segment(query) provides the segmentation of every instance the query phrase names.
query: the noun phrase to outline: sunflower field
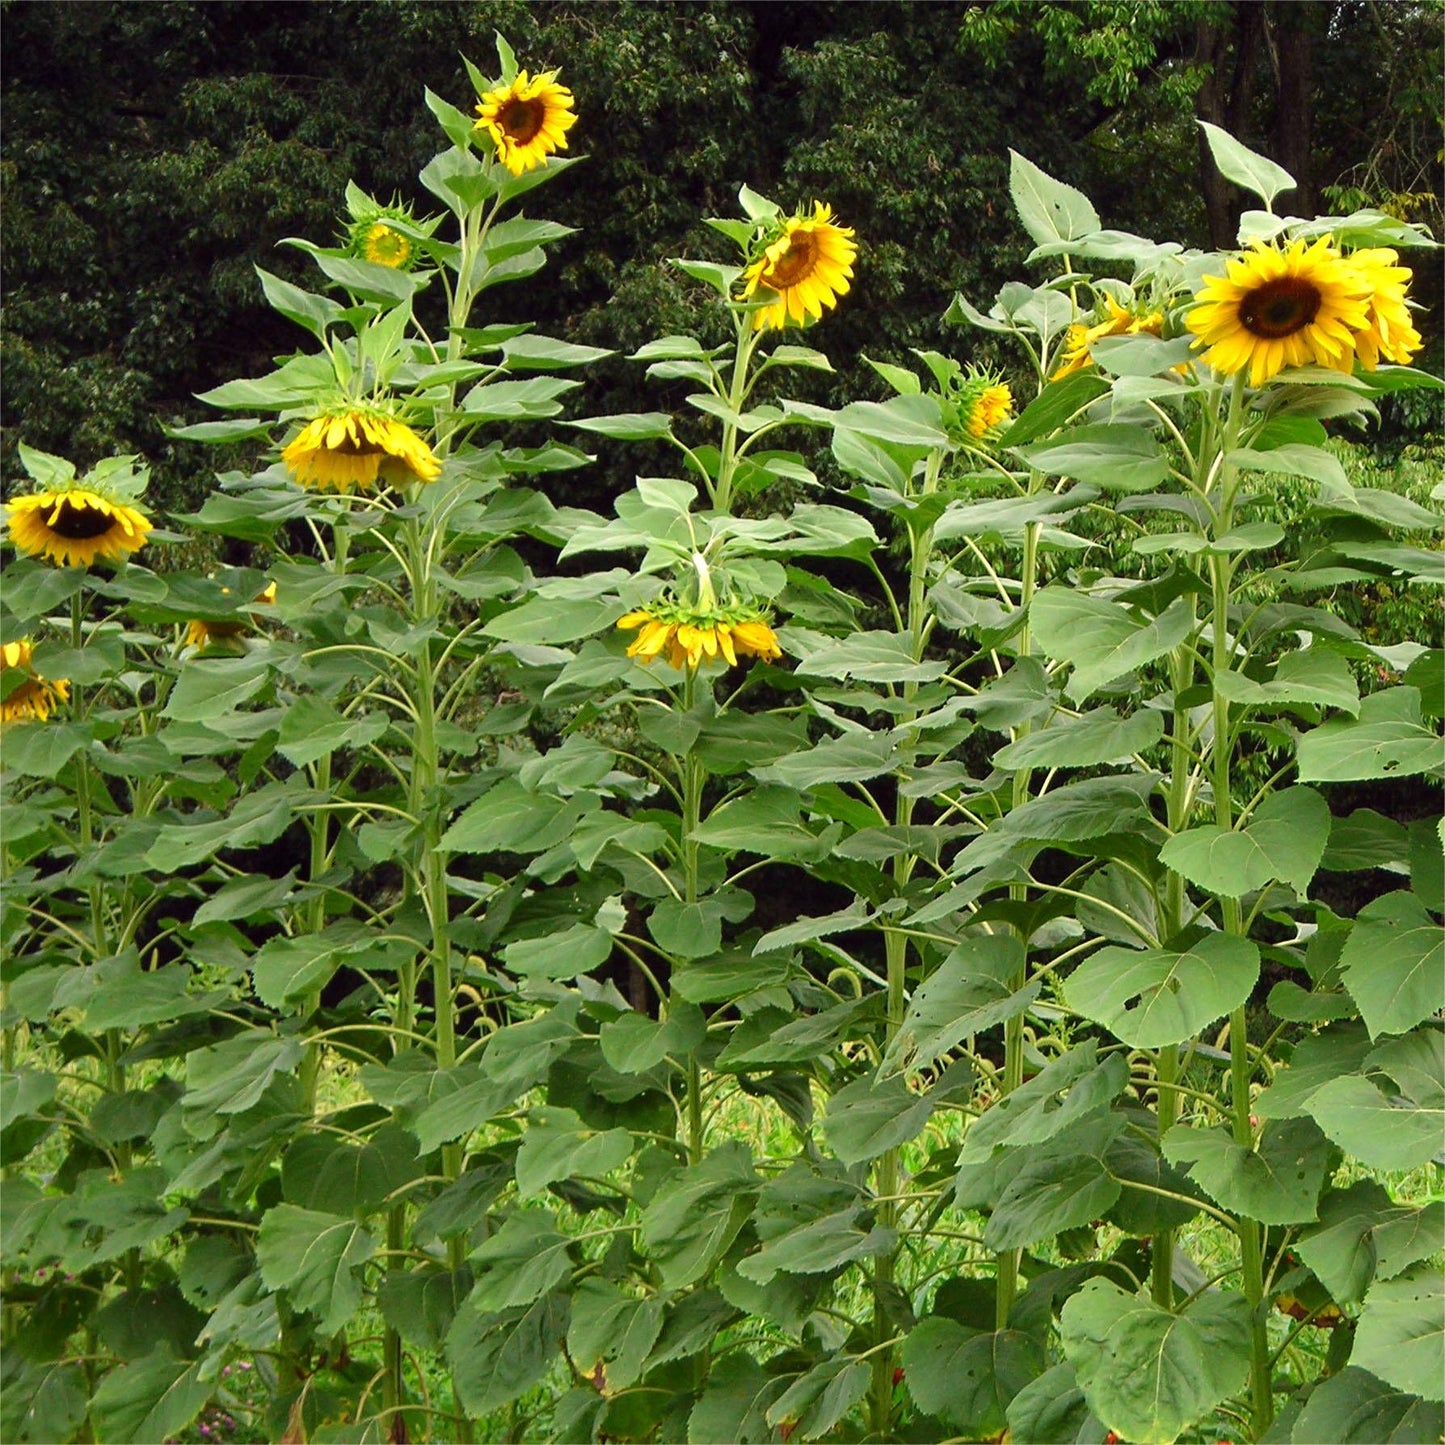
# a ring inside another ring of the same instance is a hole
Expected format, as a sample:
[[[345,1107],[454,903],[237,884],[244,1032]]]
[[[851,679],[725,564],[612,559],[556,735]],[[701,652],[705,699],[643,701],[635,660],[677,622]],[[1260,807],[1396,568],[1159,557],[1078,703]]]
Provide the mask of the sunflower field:
[[[675,273],[710,299],[716,332],[658,335],[627,354],[652,406],[583,416],[568,398],[611,352],[510,320],[566,227],[543,217],[544,187],[567,187],[586,122],[561,70],[524,65],[501,37],[466,98],[424,93],[442,147],[418,177],[429,211],[348,186],[334,243],[295,238],[314,282],[259,275],[295,349],[203,396],[213,415],[169,435],[260,457],[258,468],[222,471],[194,511],[161,513],[136,454],[90,466],[21,443],[26,483],[6,497],[0,628],[3,1000],[1,1437],[8,1442],[568,1442],[1438,1442],[1445,1433],[1445,973],[1441,623],[1353,626],[1340,599],[1438,586],[1445,484],[1363,486],[1341,456],[1388,396],[1439,402],[1410,299],[1416,270],[1440,265],[1427,228],[1371,207],[1306,220],[1275,209],[1293,177],[1213,124],[1202,134],[1220,174],[1252,196],[1235,248],[1211,253],[1109,227],[1086,195],[1013,152],[1007,206],[1028,251],[1025,275],[948,307],[952,348],[866,361],[882,398],[818,403],[831,319],[868,280],[856,226],[825,196],[770,197],[746,186]],[[595,462],[590,445],[636,457],[607,512],[557,502],[557,481]],[[1360,804],[1352,789],[1389,780],[1419,804],[1405,822]]]

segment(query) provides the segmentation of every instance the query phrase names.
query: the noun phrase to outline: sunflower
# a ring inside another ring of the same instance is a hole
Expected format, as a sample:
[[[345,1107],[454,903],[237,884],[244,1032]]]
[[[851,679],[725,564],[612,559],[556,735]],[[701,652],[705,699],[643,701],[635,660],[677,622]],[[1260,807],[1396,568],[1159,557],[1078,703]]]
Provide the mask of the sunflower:
[[[1208,348],[1202,358],[1217,371],[1230,376],[1248,369],[1250,385],[1261,386],[1286,368],[1311,364],[1346,371],[1352,366],[1358,333],[1367,326],[1372,287],[1363,270],[1341,256],[1327,237],[1310,244],[1302,237],[1281,247],[1256,241],[1242,256],[1226,260],[1226,277],[1207,276],[1184,323],[1195,335],[1194,348]]]
[[[373,263],[395,269],[406,269],[413,256],[413,245],[411,239],[394,227],[381,220],[376,220],[362,226],[353,243],[356,252],[361,258]]]
[[[994,383],[985,386],[972,401],[964,420],[964,426],[969,436],[975,440],[980,440],[1000,426],[1007,419],[1012,407],[1012,395],[1007,383]]]
[[[834,225],[830,206],[815,201],[811,217],[801,212],[783,221],[780,229],[744,272],[744,299],[750,299],[760,290],[775,293],[777,300],[754,311],[753,329],[784,328],[791,321],[799,325],[821,318],[824,310],[836,306],[838,298],[848,292],[857,251],[853,229]]]
[[[309,489],[348,491],[352,486],[371,487],[380,479],[395,484],[432,481],[440,474],[441,464],[425,441],[406,424],[384,413],[351,408],[325,412],[308,422],[282,451],[282,458],[299,484]]]
[[[9,538],[20,552],[46,558],[60,565],[88,566],[100,557],[120,560],[143,547],[153,526],[145,513],[89,487],[77,486],[14,497],[7,503]]]
[[[0,646],[0,665],[6,671],[20,671],[27,675],[13,688],[5,691],[0,703],[0,724],[23,720],[45,721],[61,704],[69,700],[69,683],[65,680],[47,680],[35,672],[32,665],[33,647],[29,638]]]
[[[1067,329],[1061,361],[1050,379],[1059,380],[1093,364],[1092,346],[1105,337],[1144,334],[1160,336],[1163,325],[1163,314],[1157,311],[1138,314],[1125,308],[1109,297],[1105,297],[1106,315],[1094,324],[1075,323]]]
[[[219,619],[193,619],[187,623],[184,644],[200,649],[204,648],[214,641],[229,641],[242,635],[247,630],[247,622],[232,618]],[[267,605],[274,604],[277,594],[276,582],[271,581],[254,600],[256,605]],[[222,586],[222,593],[229,594],[230,589]]]
[[[476,108],[480,117],[473,129],[488,132],[495,146],[497,158],[514,177],[545,164],[550,154],[567,148],[566,133],[578,119],[573,111],[574,97],[568,88],[556,83],[557,70],[539,73],[534,79],[523,69],[511,82],[486,91]]]
[[[698,667],[706,659],[721,658],[730,665],[737,665],[740,657],[753,655],[766,661],[782,657],[776,635],[760,614],[742,608],[710,613],[665,602],[627,613],[616,624],[619,630],[638,630],[638,635],[627,648],[627,655],[646,663],[661,655],[678,671]]]
[[[1399,255],[1391,248],[1356,250],[1348,258],[1351,265],[1360,271],[1368,287],[1368,306],[1365,326],[1354,335],[1355,349],[1365,370],[1375,370],[1381,358],[1401,364],[1408,364],[1424,342],[1411,320],[1406,298],[1406,290],[1412,274],[1409,268],[1397,264]]]

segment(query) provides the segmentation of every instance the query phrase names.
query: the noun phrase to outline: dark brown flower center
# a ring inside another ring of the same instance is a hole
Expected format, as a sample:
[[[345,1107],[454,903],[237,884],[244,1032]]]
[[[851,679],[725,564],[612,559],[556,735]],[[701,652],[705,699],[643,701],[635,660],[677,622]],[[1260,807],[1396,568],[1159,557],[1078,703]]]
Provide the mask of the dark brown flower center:
[[[542,129],[546,118],[546,107],[540,99],[529,100],[513,99],[503,106],[497,117],[497,123],[504,133],[514,142],[523,145],[530,143]]]
[[[339,445],[326,449],[336,454],[355,457],[368,457],[384,454],[384,449],[378,445],[368,441],[355,441],[349,436],[345,436]]]
[[[778,261],[774,262],[761,277],[762,283],[771,289],[779,292],[799,284],[808,278],[816,267],[819,251],[817,239],[811,231],[797,231],[790,239],[788,248]]]
[[[73,540],[85,540],[104,535],[118,524],[110,513],[66,500],[61,503],[53,521],[48,523],[49,530],[62,537]]]
[[[1295,334],[1311,323],[1318,313],[1322,299],[1320,291],[1308,280],[1296,277],[1283,277],[1256,287],[1246,295],[1240,305],[1239,313],[1242,324],[1252,333],[1266,339],[1278,339]]]

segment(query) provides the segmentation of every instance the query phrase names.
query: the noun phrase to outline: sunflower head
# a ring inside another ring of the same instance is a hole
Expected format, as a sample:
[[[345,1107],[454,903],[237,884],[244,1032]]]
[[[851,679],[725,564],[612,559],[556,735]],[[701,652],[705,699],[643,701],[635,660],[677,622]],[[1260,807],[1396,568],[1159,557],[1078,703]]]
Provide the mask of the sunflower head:
[[[0,724],[29,720],[44,721],[63,703],[69,700],[69,684],[67,680],[47,680],[35,671],[32,663],[33,647],[30,639],[26,638],[0,646]]]
[[[347,491],[375,487],[380,480],[396,485],[433,481],[440,473],[441,465],[429,446],[412,428],[389,414],[374,409],[350,406],[327,410],[309,420],[283,449],[282,458],[297,482],[306,489]]]
[[[232,617],[225,618],[193,619],[187,623],[183,644],[201,650],[217,644],[233,644],[246,632],[248,625],[247,621]],[[276,582],[272,581],[254,598],[254,606],[268,606],[274,604],[277,594]],[[222,593],[229,593],[230,588],[222,587]],[[259,620],[254,614],[250,620],[254,623]]]
[[[144,490],[149,470],[135,467],[136,457],[112,457],[100,463],[83,478],[76,478],[73,467],[59,459],[21,446],[21,457],[31,475],[43,483],[40,491],[10,498],[6,505],[8,538],[20,552],[62,565],[87,567],[100,558],[122,561],[145,544],[153,525],[145,512],[133,504]]]
[[[1374,370],[1382,359],[1404,365],[1408,364],[1424,343],[1411,318],[1407,292],[1412,273],[1409,268],[1398,264],[1398,253],[1386,247],[1352,251],[1348,260],[1360,273],[1367,288],[1367,308],[1365,325],[1355,334],[1355,350],[1365,370]]]
[[[805,209],[789,217],[777,216],[760,227],[743,274],[743,299],[752,300],[759,292],[772,294],[771,303],[764,294],[753,316],[753,329],[783,328],[791,324],[804,325],[817,320],[849,290],[857,252],[854,229],[835,225],[830,206],[815,201],[810,214]]]
[[[627,648],[627,655],[647,663],[660,656],[679,671],[696,669],[705,661],[720,660],[735,667],[743,657],[754,656],[769,662],[783,656],[775,633],[759,610],[739,606],[703,611],[693,606],[663,600],[625,614],[616,625],[621,630],[637,630],[637,636]]]
[[[1088,320],[1072,324],[1066,332],[1063,350],[1051,379],[1058,380],[1093,365],[1092,348],[1098,341],[1107,337],[1143,334],[1161,336],[1164,318],[1161,311],[1146,309],[1131,309],[1120,304],[1111,297],[1104,296],[1103,309]]]
[[[1194,348],[1203,350],[1203,360],[1224,376],[1248,371],[1250,385],[1261,386],[1285,369],[1312,364],[1348,372],[1352,367],[1359,334],[1368,327],[1372,287],[1365,268],[1342,256],[1327,236],[1311,243],[1303,237],[1282,244],[1255,241],[1243,254],[1226,260],[1225,276],[1206,276],[1185,319],[1185,327],[1195,335]]]
[[[522,69],[510,80],[485,91],[476,107],[479,117],[473,128],[491,138],[497,160],[515,177],[544,164],[550,155],[567,148],[567,133],[578,119],[573,109],[574,98],[570,90],[557,82],[558,71],[540,72],[534,77]]]
[[[415,248],[411,239],[389,221],[379,219],[364,223],[357,223],[351,230],[350,247],[353,254],[369,262],[394,269],[409,270],[415,260]]]

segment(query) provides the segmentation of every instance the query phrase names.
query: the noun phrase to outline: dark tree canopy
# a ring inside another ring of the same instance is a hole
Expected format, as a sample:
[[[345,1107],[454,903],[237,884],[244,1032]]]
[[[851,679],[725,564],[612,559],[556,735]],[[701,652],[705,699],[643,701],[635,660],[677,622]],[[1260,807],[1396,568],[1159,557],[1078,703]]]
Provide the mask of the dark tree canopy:
[[[1195,116],[1217,121],[1290,168],[1302,181],[1290,210],[1370,201],[1439,224],[1438,122],[1432,122],[1442,21],[1441,3],[1164,3],[1160,0],[1092,0],[1082,4],[736,3],[732,4],[444,3],[329,0],[324,3],[40,3],[4,3],[4,465],[9,475],[17,439],[89,462],[112,451],[141,451],[156,466],[163,498],[203,486],[216,457],[166,439],[162,426],[203,416],[193,393],[264,368],[299,340],[263,306],[254,264],[303,281],[310,264],[281,238],[334,239],[348,178],[374,194],[426,203],[414,176],[439,141],[422,86],[471,110],[463,54],[489,72],[498,30],[530,67],[561,67],[582,115],[571,148],[587,162],[547,195],[548,214],[580,231],[516,301],[546,331],[625,352],[661,330],[705,326],[706,296],[665,262],[673,255],[720,256],[704,215],[733,215],[742,182],[790,206],[823,197],[860,236],[856,289],[822,341],[844,369],[834,390],[856,396],[872,384],[860,353],[886,359],[913,345],[950,345],[940,318],[956,290],[982,300],[1020,267],[1027,246],[1011,219],[1005,183],[1011,146],[1089,194],[1108,225],[1205,244],[1228,242],[1241,198],[1202,166]],[[595,369],[583,394],[590,409],[642,406],[638,369],[618,358]]]

